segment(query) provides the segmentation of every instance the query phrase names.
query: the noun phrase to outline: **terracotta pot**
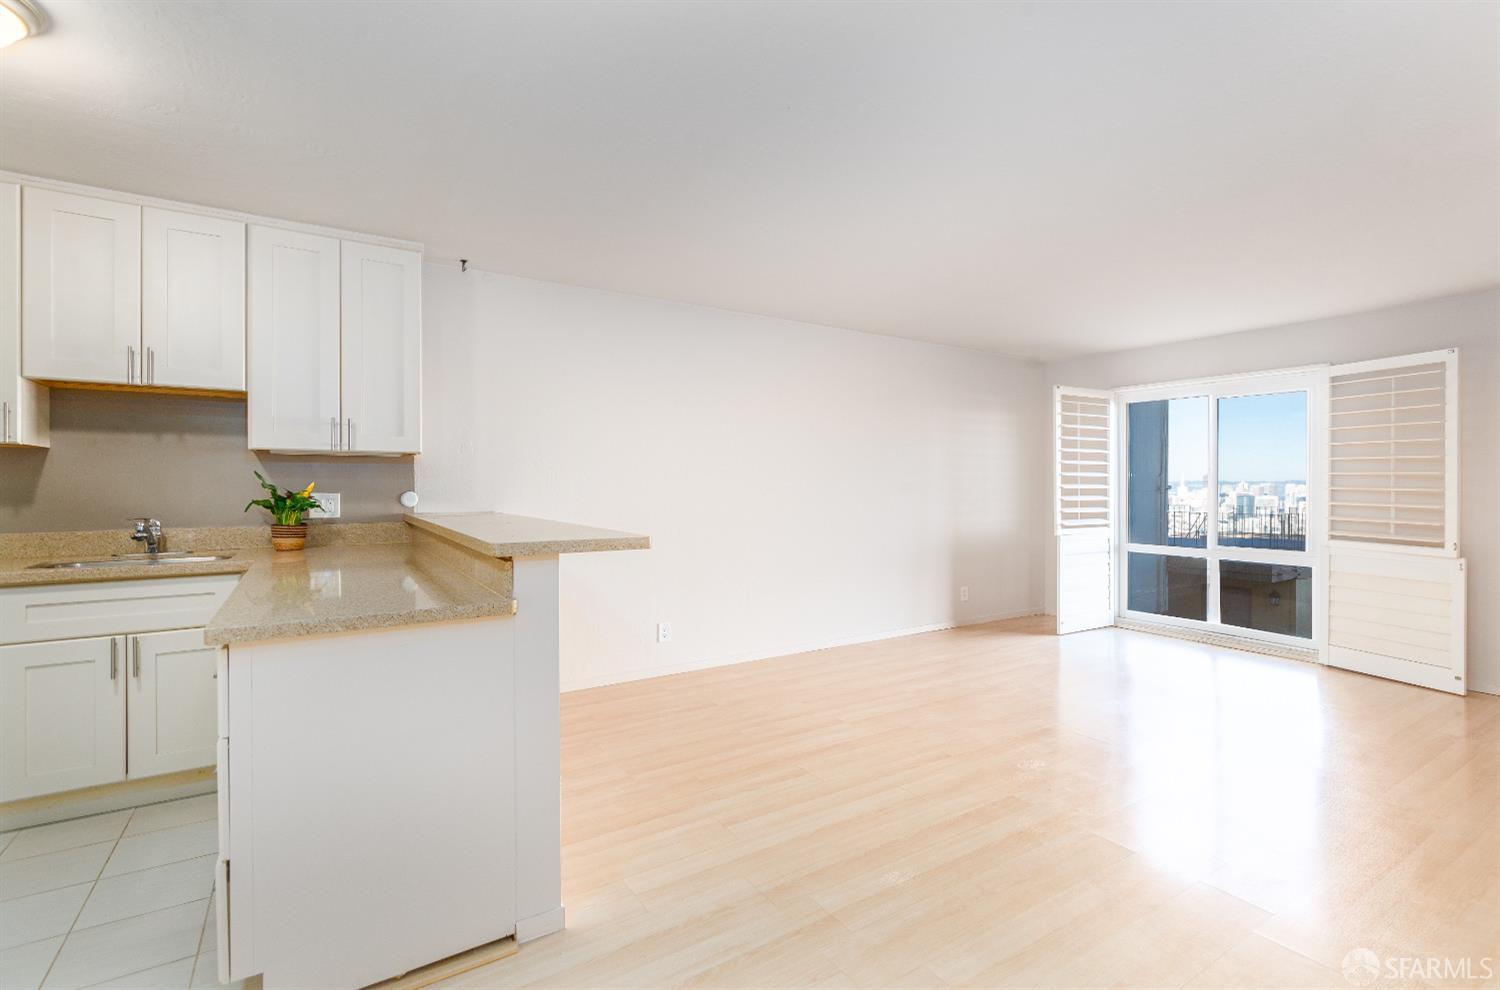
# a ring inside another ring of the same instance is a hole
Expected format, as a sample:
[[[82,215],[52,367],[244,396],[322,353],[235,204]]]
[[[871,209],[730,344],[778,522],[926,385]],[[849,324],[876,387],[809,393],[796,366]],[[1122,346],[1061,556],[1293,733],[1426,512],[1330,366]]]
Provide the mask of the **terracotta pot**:
[[[306,542],[308,527],[306,523],[295,525],[286,525],[272,524],[271,529],[272,544],[276,551],[297,551],[303,549]]]

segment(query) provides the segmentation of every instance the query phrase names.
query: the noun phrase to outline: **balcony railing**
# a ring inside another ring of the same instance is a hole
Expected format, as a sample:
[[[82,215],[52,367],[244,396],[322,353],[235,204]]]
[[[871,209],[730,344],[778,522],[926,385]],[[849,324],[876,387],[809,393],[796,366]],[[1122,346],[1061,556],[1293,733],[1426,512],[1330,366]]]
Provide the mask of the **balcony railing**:
[[[1261,510],[1252,513],[1228,515],[1218,519],[1218,545],[1269,549],[1306,550],[1306,516],[1303,510]],[[1174,505],[1168,509],[1168,546],[1206,546],[1206,528],[1216,514]]]

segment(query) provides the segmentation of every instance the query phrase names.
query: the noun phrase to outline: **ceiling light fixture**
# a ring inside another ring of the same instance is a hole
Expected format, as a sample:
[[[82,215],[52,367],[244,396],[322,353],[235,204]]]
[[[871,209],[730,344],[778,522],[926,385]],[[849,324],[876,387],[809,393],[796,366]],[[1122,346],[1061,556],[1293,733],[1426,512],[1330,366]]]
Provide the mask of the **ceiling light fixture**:
[[[28,37],[42,32],[46,26],[46,18],[38,6],[30,0],[0,0],[0,50]]]

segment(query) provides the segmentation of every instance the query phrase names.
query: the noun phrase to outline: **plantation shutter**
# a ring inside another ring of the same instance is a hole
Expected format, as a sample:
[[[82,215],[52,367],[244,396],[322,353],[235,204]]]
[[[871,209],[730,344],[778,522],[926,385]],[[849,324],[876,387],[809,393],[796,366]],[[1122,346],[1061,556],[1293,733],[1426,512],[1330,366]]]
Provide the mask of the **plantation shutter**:
[[[1458,554],[1457,486],[1457,351],[1445,351],[1331,368],[1329,396],[1329,539],[1370,545],[1423,547]]]
[[[1325,661],[1333,665],[1460,694],[1465,692],[1466,613],[1465,562],[1459,555],[1458,482],[1458,352],[1454,349],[1330,367],[1328,399],[1326,605]]]
[[[1113,540],[1113,449],[1116,435],[1113,396],[1108,392],[1059,386],[1054,389],[1054,460],[1055,468],[1054,521],[1057,567],[1057,633],[1062,634],[1111,625],[1114,621]]]

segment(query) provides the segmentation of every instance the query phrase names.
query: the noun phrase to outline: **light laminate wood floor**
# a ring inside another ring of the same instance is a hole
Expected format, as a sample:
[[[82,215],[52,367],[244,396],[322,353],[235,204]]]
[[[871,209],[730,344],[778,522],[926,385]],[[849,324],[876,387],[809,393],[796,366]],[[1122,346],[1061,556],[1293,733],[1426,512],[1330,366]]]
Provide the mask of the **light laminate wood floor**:
[[[1342,969],[1351,950],[1368,948],[1380,962],[1372,985],[1494,987],[1500,946],[1500,697],[1460,698],[1307,664],[1115,629],[1055,638],[1048,620],[1029,618],[570,693],[563,698],[564,877],[569,929],[444,985],[456,987],[950,987],[1350,987]]]

